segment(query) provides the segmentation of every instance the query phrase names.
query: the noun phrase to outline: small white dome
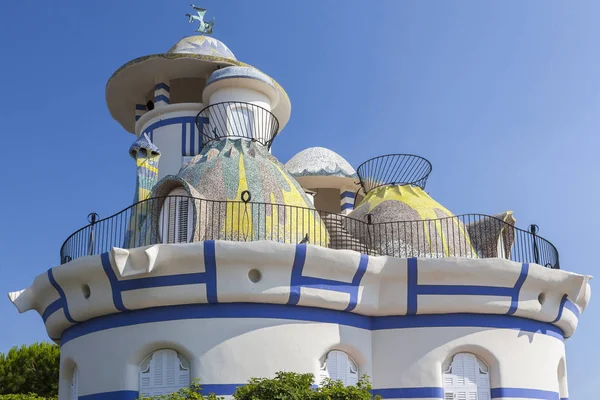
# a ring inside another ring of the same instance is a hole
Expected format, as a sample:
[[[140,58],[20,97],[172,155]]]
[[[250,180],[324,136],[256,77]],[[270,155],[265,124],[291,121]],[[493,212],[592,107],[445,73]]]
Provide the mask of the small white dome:
[[[327,176],[349,178],[356,179],[357,175],[355,170],[343,157],[331,150],[321,147],[312,147],[301,151],[292,157],[285,165],[290,174],[295,177],[322,176]]]

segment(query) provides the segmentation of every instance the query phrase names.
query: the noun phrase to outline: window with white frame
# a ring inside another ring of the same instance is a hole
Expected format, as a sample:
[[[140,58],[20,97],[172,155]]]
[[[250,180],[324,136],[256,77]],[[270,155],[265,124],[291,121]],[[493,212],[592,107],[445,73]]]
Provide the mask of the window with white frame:
[[[189,198],[189,194],[182,188],[175,188],[164,200],[159,219],[159,230],[162,243],[187,243],[192,241],[193,228],[194,221],[193,199]]]
[[[190,370],[188,361],[174,350],[168,349],[164,349],[156,351],[146,358],[140,366],[140,388],[139,392],[140,396],[153,396],[164,395],[175,392],[190,385]]]
[[[348,354],[339,350],[333,350],[326,354],[326,357],[320,372],[319,380],[320,384],[325,378],[329,378],[333,380],[339,380],[346,386],[356,385],[359,379],[358,367],[355,361],[350,358]]]
[[[460,353],[455,355],[443,370],[444,396],[444,400],[491,400],[489,370],[485,363],[474,355],[469,353]]]
[[[78,398],[78,380],[79,374],[77,366],[75,366],[73,370],[72,376],[71,379],[70,388],[69,393],[70,391],[69,398],[71,400],[77,400]]]

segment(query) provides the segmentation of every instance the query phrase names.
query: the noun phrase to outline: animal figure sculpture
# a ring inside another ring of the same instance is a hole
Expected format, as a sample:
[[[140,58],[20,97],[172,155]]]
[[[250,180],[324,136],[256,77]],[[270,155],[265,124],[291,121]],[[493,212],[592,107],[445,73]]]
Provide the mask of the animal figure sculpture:
[[[189,18],[189,23],[196,21],[198,21],[199,25],[196,31],[205,34],[212,34],[213,29],[214,25],[214,16],[211,21],[205,22],[204,17],[207,10],[202,8],[197,7],[193,5],[191,5],[197,13],[197,15],[190,14],[186,14]]]

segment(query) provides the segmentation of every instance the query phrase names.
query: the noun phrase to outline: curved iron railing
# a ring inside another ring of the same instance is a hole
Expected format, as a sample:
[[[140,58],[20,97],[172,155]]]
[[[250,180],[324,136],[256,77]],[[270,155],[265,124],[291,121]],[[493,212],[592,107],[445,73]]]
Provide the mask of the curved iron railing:
[[[357,174],[364,192],[367,193],[371,190],[381,186],[400,185],[409,185],[418,186],[424,189],[429,175],[432,170],[432,166],[430,162],[422,157],[410,154],[389,154],[370,159],[361,164],[357,169]]]
[[[537,235],[515,227],[499,218],[478,214],[469,214],[430,220],[412,221],[374,222],[368,214],[365,221],[338,214],[331,214],[308,208],[277,204],[236,201],[215,201],[182,196],[149,198],[108,217],[95,221],[73,233],[63,244],[60,253],[62,264],[82,256],[95,255],[110,251],[113,247],[132,248],[161,243],[176,243],[212,240],[246,241],[267,240],[285,243],[308,243],[334,249],[349,249],[372,255],[384,255],[403,258],[414,257],[435,257],[504,258],[519,262],[535,263],[552,268],[559,268],[559,255],[552,243]]]
[[[258,142],[269,148],[278,132],[279,128],[279,123],[277,119],[271,112],[264,108],[251,103],[230,101],[226,102],[216,103],[208,106],[199,112],[196,118],[196,126],[203,136],[203,144],[227,137],[243,138]]]

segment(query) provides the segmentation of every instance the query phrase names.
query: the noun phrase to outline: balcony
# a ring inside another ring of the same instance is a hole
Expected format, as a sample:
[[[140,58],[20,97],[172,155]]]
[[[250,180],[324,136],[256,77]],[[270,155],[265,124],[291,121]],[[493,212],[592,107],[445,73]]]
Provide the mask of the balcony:
[[[358,220],[342,215],[322,212],[313,209],[277,204],[236,201],[216,201],[184,196],[154,197],[137,203],[111,216],[91,223],[72,234],[64,243],[60,252],[61,264],[80,257],[105,253],[115,246],[126,249],[157,244],[186,243],[208,240],[222,240],[242,242],[264,240],[293,244],[304,243],[340,250],[352,250],[374,256],[444,258],[442,257],[503,258],[519,262],[534,263],[554,269],[559,269],[559,255],[555,247],[548,241],[534,233],[520,229],[500,218],[478,214],[468,214],[444,218],[414,221],[374,222],[369,217],[367,221]]]
[[[196,126],[203,136],[203,143],[206,144],[213,141],[225,138],[241,138],[257,142],[269,148],[270,148],[273,141],[279,130],[279,123],[276,117],[268,110],[252,103],[231,101],[213,104],[206,107],[197,114],[196,121]]]

